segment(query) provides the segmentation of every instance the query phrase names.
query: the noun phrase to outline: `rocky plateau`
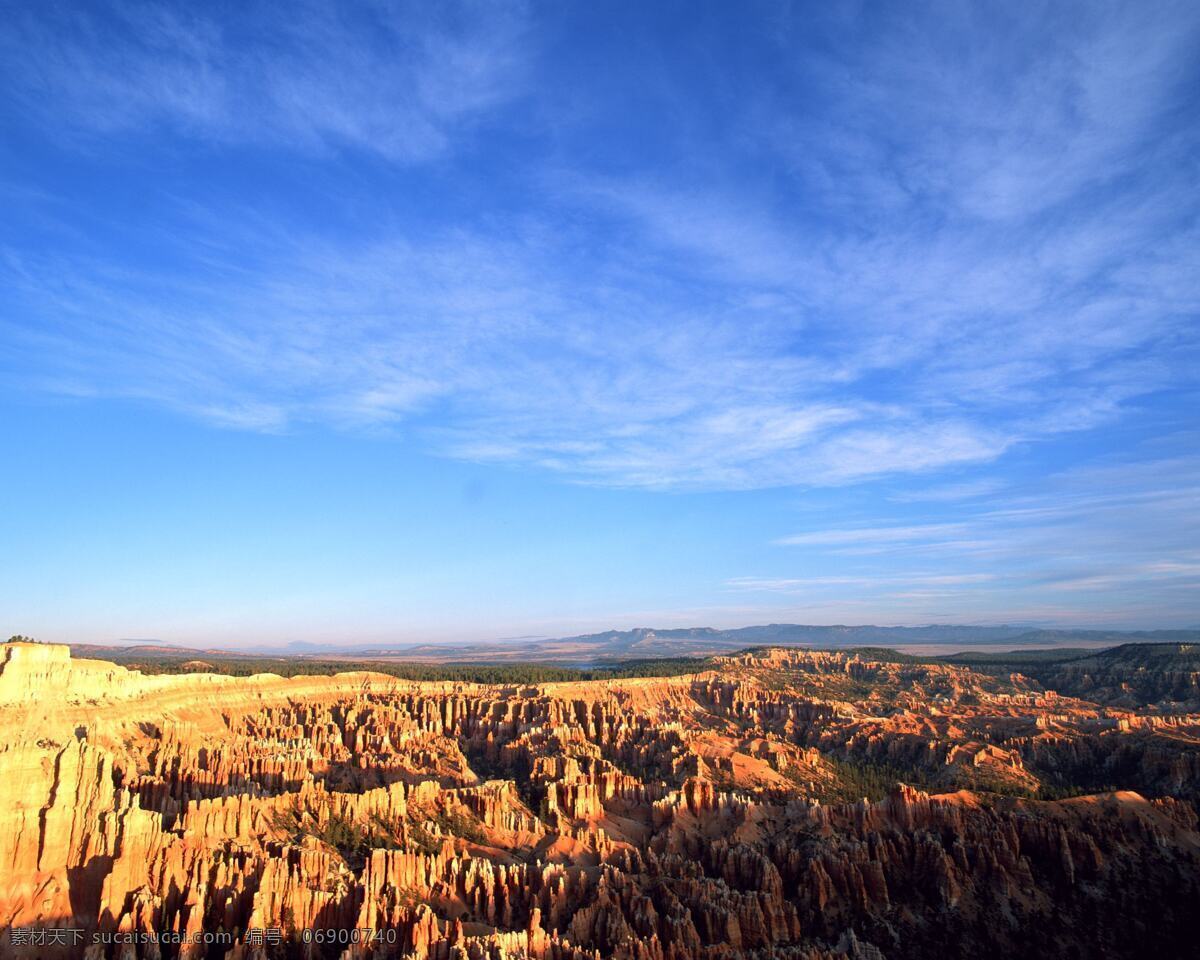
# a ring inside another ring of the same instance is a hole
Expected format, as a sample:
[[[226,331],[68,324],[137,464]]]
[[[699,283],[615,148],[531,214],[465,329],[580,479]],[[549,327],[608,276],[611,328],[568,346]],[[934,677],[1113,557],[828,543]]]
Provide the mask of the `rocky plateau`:
[[[322,676],[147,675],[105,661],[73,659],[67,646],[11,642],[0,647],[0,956],[100,960],[331,958],[722,960],[745,957],[804,960],[984,957],[1117,958],[1199,956],[1193,923],[1200,900],[1200,713],[1196,712],[1197,673],[1176,671],[1160,682],[1064,673],[1072,696],[1024,675],[854,653],[769,648],[710,658],[696,674],[526,685],[420,682],[364,671]],[[71,943],[29,940],[36,930],[72,931]]]

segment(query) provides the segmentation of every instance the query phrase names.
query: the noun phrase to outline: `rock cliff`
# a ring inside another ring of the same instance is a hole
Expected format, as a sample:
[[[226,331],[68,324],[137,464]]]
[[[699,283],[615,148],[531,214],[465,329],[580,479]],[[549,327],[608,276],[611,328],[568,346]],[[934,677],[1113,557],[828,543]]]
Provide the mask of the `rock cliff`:
[[[721,659],[718,670],[686,677],[513,686],[410,682],[364,671],[317,677],[148,676],[100,661],[72,660],[65,647],[11,643],[0,648],[0,954],[13,957],[160,958],[498,958],[681,960],[730,958],[1119,957],[1193,955],[1188,919],[1200,897],[1200,844],[1194,800],[1200,780],[1199,718],[1106,707],[1011,678],[999,679],[953,666],[878,662],[847,654],[771,650]],[[80,943],[29,942],[38,930],[69,931]]]

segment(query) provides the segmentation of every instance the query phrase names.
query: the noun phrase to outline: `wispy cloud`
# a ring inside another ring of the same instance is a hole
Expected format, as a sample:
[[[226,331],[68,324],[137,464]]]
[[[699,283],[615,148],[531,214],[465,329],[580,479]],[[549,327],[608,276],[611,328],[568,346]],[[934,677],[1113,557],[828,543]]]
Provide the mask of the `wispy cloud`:
[[[1003,620],[1019,609],[1055,610],[1053,620],[1092,623],[1171,623],[1185,626],[1200,619],[1200,461],[1195,456],[1146,458],[1064,470],[985,502],[931,503],[939,522],[819,529],[777,540],[790,554],[780,565],[822,571],[811,576],[785,575],[734,578],[727,587],[804,596],[817,592],[828,600],[883,596],[918,617],[934,598],[949,617],[984,613]]]
[[[10,34],[2,75],[29,123],[52,126],[82,149],[167,127],[179,143],[278,151],[324,162],[319,184],[357,194],[337,229],[313,214],[285,224],[246,206],[199,197],[165,204],[148,231],[173,257],[132,264],[91,236],[50,253],[10,242],[2,269],[11,304],[0,317],[8,375],[37,390],[140,398],[228,427],[282,432],[317,423],[350,430],[404,430],[441,455],[530,466],[591,483],[662,489],[736,489],[845,483],[992,463],[1032,443],[1128,419],[1140,398],[1194,384],[1200,292],[1194,192],[1180,162],[1196,133],[1178,122],[1198,18],[1184,6],[1155,17],[1089,6],[1079,24],[1062,12],[891,12],[882,31],[855,24],[812,48],[783,32],[803,55],[782,57],[769,84],[756,72],[727,78],[743,110],[709,162],[683,131],[700,124],[688,89],[662,79],[673,109],[656,146],[670,158],[655,164],[601,164],[571,141],[580,95],[547,75],[545,25],[522,7],[449,10],[380,4],[352,12],[304,4],[282,25],[253,5],[237,23],[170,6],[118,5],[61,22],[54,10],[23,12]],[[507,138],[534,137],[498,199],[494,171],[473,179],[466,163],[453,166],[479,207],[414,220],[375,209],[373,189],[397,190],[394,173],[360,185],[341,152],[368,153],[399,168],[456,156],[459,136],[504,118]],[[893,542],[932,549],[933,539],[904,526],[798,534],[788,542],[872,551]],[[970,499],[992,482],[973,480],[900,495],[910,503]],[[941,543],[989,550],[991,537],[944,529]],[[536,90],[536,123],[526,128],[509,108]],[[960,54],[963,31],[995,39],[979,57]],[[588,144],[618,118],[597,117]]]
[[[949,502],[981,498],[992,494],[1003,488],[1004,482],[995,478],[946,484],[892,493],[889,498],[898,502]]]
[[[850,576],[819,576],[799,578],[770,578],[738,577],[726,581],[726,586],[739,591],[770,592],[793,594],[804,594],[824,588],[836,588],[851,587],[863,592],[897,588],[901,586],[955,587],[989,582],[995,579],[995,575],[987,573],[953,574],[937,574],[915,573],[910,575]]]
[[[968,530],[965,524],[925,524],[913,526],[894,526],[822,530],[782,537],[776,543],[782,545],[817,545],[906,544],[916,541],[944,540],[951,535],[957,536]]]
[[[114,136],[165,127],[187,137],[309,151],[354,148],[398,161],[424,160],[444,153],[458,127],[521,92],[525,15],[520,4],[464,7],[383,3],[344,7],[308,2],[291,4],[284,19],[269,5],[247,2],[229,17],[195,6],[137,2],[112,2],[68,9],[49,6],[10,11],[0,76],[27,112],[59,127],[60,136]]]

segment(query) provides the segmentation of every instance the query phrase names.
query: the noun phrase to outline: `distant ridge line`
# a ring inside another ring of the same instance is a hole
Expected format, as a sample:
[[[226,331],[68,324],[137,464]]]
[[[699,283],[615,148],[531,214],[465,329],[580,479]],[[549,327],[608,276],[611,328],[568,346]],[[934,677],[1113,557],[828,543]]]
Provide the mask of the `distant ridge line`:
[[[119,641],[109,644],[71,644],[77,655],[103,657],[105,652],[134,651],[188,655],[395,660],[435,662],[533,662],[587,664],[630,658],[654,659],[719,654],[757,646],[790,646],[834,648],[938,646],[946,649],[989,645],[1024,649],[1078,645],[1096,647],[1135,643],[1200,643],[1200,629],[1130,630],[1063,629],[1005,625],[985,626],[938,624],[911,626],[767,624],[728,629],[708,627],[664,628],[641,627],[558,638],[533,638],[517,644],[510,639],[452,644],[414,643],[383,646],[346,646],[306,641],[277,646],[257,644],[232,649],[182,646],[174,644]]]

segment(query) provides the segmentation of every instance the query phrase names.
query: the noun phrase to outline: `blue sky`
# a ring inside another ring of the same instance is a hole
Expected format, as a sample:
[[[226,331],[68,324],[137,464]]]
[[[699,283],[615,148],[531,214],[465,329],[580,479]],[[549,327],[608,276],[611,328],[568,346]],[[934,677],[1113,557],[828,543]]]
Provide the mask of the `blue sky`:
[[[187,643],[446,640],[556,634],[638,625],[946,622],[1168,627],[1200,624],[1200,330],[1200,5],[1187,3],[1053,4],[3,4],[0,75],[0,432],[9,461],[0,478],[0,614],[10,630],[61,641],[151,637]]]

